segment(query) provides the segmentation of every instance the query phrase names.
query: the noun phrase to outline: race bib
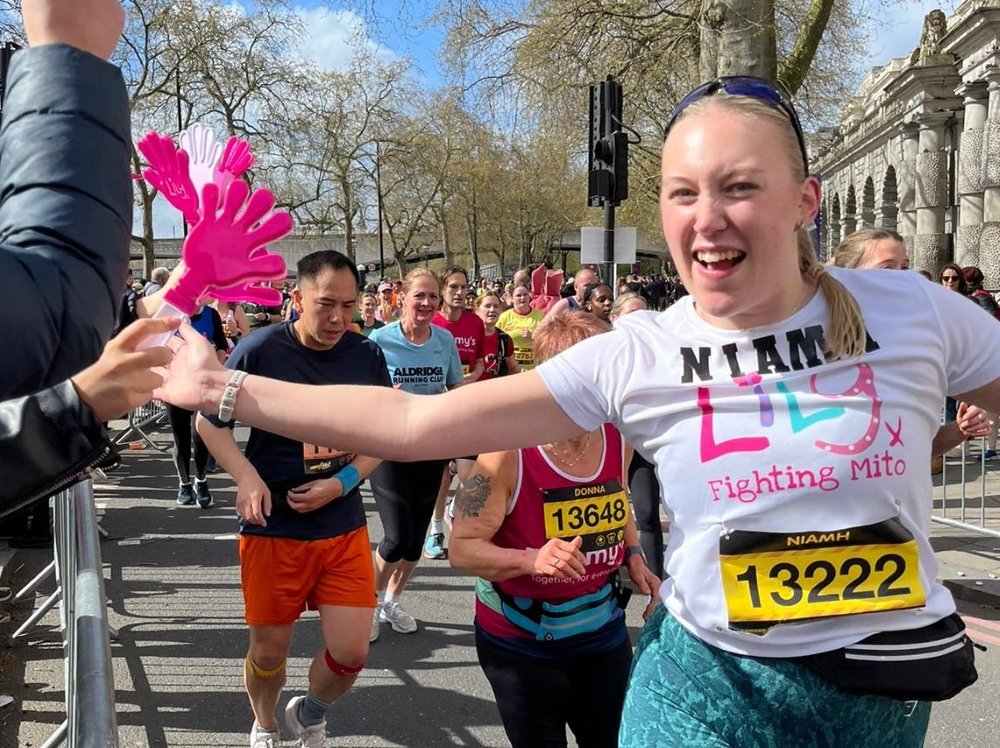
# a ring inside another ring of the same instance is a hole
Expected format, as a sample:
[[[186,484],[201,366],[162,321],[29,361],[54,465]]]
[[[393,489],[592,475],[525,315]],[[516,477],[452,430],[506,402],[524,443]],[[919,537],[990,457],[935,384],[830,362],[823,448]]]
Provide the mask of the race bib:
[[[581,552],[601,551],[624,541],[624,528],[630,516],[629,504],[620,483],[616,479],[602,484],[542,490],[546,539],[558,538],[570,539],[579,535],[583,540]]]
[[[533,349],[529,348],[519,348],[515,350],[515,360],[520,365],[532,365],[534,361]]]
[[[781,533],[734,531],[720,538],[720,568],[731,628],[762,633],[775,624],[837,616],[920,607],[927,602],[919,576],[918,548],[912,535],[896,518],[868,526],[821,532]]]
[[[303,443],[303,465],[305,475],[311,475],[337,471],[354,459],[355,454],[321,446]]]

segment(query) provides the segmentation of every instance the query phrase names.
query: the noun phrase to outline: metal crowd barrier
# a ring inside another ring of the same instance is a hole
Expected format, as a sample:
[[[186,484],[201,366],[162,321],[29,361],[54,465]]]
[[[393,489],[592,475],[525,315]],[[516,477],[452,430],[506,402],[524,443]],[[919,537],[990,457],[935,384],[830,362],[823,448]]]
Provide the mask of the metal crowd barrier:
[[[147,433],[165,422],[167,418],[166,407],[161,401],[152,400],[147,403],[136,408],[129,413],[128,420],[128,427],[113,440],[116,445],[125,444],[137,437],[151,447],[161,452],[167,451],[167,449],[159,446]]]
[[[110,628],[108,624],[97,521],[91,480],[87,480],[53,497],[53,530],[54,560],[15,596],[16,601],[32,594],[43,582],[54,574],[57,588],[12,636],[13,641],[26,636],[57,602],[60,607],[60,623],[64,648],[64,682],[66,719],[40,748],[54,748],[65,743],[71,748],[116,748],[118,743],[109,637]]]
[[[935,486],[932,519],[937,522],[985,535],[1000,537],[1000,461],[985,461],[982,457],[987,448],[986,438],[962,442],[959,465],[949,465],[946,454],[939,486]]]

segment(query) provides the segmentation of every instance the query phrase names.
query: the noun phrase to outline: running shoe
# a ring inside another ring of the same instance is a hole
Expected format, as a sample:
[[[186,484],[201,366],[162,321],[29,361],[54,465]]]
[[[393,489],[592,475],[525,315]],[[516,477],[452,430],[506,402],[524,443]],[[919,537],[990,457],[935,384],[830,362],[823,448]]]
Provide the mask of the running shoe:
[[[393,630],[399,633],[409,634],[417,632],[417,624],[414,618],[404,610],[398,602],[395,600],[382,606],[379,615],[380,620],[391,624]]]
[[[446,503],[444,520],[449,530],[453,529],[453,524],[455,516],[455,498],[451,497]]]
[[[447,552],[444,546],[444,533],[431,533],[426,540],[423,554],[425,558],[439,560],[447,558]]]
[[[374,610],[371,624],[369,642],[372,643],[376,641],[379,637],[380,631],[380,622],[381,605],[377,605]]]
[[[189,506],[194,505],[196,500],[194,494],[192,484],[183,484],[179,487],[176,499],[176,504],[183,506]]]
[[[299,706],[306,697],[298,696],[291,699],[285,709],[285,719],[286,725],[296,740],[293,744],[296,748],[324,748],[326,729],[325,721],[315,725],[305,726],[300,723],[298,715],[299,711]]]
[[[195,479],[194,490],[199,507],[205,509],[210,508],[213,504],[213,498],[209,490],[208,484],[208,480],[203,481]]]
[[[992,449],[988,449],[984,451],[982,457],[983,461],[992,461],[998,459],[998,455],[996,450]]]
[[[268,731],[264,730],[255,724],[252,729],[250,735],[250,748],[278,748],[278,745],[280,737],[278,731]]]

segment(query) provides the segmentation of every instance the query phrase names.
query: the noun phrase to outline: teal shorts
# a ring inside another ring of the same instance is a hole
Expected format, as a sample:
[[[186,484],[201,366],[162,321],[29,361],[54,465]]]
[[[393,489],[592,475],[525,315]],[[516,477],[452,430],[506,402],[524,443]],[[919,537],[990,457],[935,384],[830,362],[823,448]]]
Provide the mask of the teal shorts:
[[[840,690],[806,668],[789,660],[735,655],[709,645],[692,635],[660,605],[647,623],[637,645],[620,728],[619,748],[645,748],[675,746],[707,748],[765,748],[848,746],[852,748],[910,748],[922,746],[930,717],[930,702],[906,702],[883,697],[851,695]]]

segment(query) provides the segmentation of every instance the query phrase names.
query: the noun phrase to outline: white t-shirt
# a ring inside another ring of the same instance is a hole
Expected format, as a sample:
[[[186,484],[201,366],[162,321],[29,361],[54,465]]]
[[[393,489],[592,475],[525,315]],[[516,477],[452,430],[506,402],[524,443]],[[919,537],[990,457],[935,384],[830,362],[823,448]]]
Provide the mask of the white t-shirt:
[[[970,301],[911,272],[830,270],[860,301],[870,339],[867,353],[858,359],[826,363],[819,338],[827,318],[827,305],[821,292],[793,316],[778,324],[739,332],[712,327],[695,313],[693,297],[686,297],[664,313],[636,312],[618,320],[614,331],[585,340],[537,369],[567,416],[588,431],[609,420],[637,450],[655,464],[672,524],[661,596],[674,617],[705,642],[736,653],[788,657],[836,649],[880,631],[919,628],[954,611],[951,594],[936,581],[937,566],[928,538],[932,503],[929,458],[945,395],[964,393],[1000,378],[1000,325]],[[907,538],[872,540],[870,526],[896,519],[916,539],[900,546]],[[907,599],[907,609],[867,608],[876,600],[891,607]]]

